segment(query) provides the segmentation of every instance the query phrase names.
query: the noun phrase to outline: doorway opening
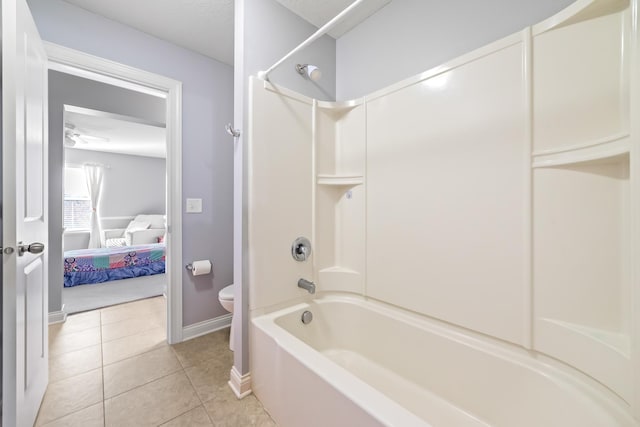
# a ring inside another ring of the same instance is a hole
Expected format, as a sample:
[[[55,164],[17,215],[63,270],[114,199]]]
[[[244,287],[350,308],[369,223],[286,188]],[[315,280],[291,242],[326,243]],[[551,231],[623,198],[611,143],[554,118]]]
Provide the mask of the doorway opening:
[[[120,89],[119,93],[138,100],[138,104],[122,97],[123,104],[120,108],[140,108],[139,114],[132,116],[69,105],[64,106],[62,231],[62,245],[64,257],[64,279],[62,293],[62,302],[65,314],[72,314],[166,294],[166,253],[165,249],[166,219],[166,135],[164,117],[165,99]],[[63,80],[73,79],[80,86],[79,78],[50,71],[51,96],[60,94],[56,87]],[[83,90],[84,95],[92,99],[102,99],[99,89],[110,90],[111,86],[91,82],[94,92]],[[50,209],[50,224],[54,227],[60,223],[59,210]],[[139,116],[155,114],[160,122]],[[49,171],[59,174],[51,164]],[[57,99],[50,97],[50,103],[55,104]]]
[[[49,58],[50,105],[50,137],[50,156],[51,178],[59,183],[51,182],[51,198],[59,197],[59,221],[52,217],[50,221],[50,247],[62,256],[49,259],[66,259],[62,266],[50,260],[50,278],[57,278],[50,285],[49,322],[62,321],[68,313],[94,309],[101,304],[112,305],[161,293],[166,295],[167,341],[172,344],[182,341],[182,325],[181,146],[181,82],[53,44],[44,43]],[[53,98],[61,81],[75,79],[89,86],[110,88],[110,94],[85,102],[77,101],[88,93],[74,92],[58,105]],[[104,276],[106,264],[135,267],[125,271],[125,280],[104,280],[85,273],[84,278],[72,278],[70,273],[81,270],[98,270]],[[73,250],[104,251],[98,257],[81,260]],[[103,181],[100,194],[92,194],[90,174]],[[139,143],[121,143],[120,139],[125,130],[136,135]],[[156,140],[145,145],[139,141],[147,137]],[[85,192],[75,186],[72,182],[84,184]],[[91,284],[73,285],[87,278]],[[124,197],[117,191],[127,185]],[[71,286],[61,286],[61,277]],[[96,207],[91,199],[101,200]],[[59,175],[53,174],[57,164]],[[137,271],[141,277],[131,278]],[[164,257],[164,266],[159,262]]]

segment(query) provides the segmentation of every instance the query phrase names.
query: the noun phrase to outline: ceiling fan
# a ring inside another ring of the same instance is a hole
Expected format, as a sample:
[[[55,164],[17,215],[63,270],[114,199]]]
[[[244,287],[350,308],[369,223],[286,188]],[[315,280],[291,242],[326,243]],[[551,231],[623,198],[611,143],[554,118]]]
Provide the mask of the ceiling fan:
[[[78,143],[85,144],[89,144],[92,142],[108,142],[109,138],[92,135],[81,131],[74,125],[70,123],[65,123],[65,132],[64,134],[65,138],[64,142],[66,146],[70,147],[74,147]]]

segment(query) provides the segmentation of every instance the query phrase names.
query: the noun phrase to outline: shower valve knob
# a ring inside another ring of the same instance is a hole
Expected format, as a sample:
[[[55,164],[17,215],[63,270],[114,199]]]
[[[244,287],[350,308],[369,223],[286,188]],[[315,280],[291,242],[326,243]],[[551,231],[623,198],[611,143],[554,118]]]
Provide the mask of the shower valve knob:
[[[291,247],[292,258],[297,261],[302,262],[307,260],[311,254],[312,250],[310,241],[304,237],[298,237],[293,243]]]

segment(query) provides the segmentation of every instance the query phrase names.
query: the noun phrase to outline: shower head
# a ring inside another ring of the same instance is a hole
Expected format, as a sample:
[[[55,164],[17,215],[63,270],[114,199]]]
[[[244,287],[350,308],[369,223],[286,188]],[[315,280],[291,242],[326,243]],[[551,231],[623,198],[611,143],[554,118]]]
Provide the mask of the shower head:
[[[309,64],[296,64],[295,68],[298,73],[304,77],[308,78],[313,81],[318,81],[321,77],[321,70],[316,66]]]

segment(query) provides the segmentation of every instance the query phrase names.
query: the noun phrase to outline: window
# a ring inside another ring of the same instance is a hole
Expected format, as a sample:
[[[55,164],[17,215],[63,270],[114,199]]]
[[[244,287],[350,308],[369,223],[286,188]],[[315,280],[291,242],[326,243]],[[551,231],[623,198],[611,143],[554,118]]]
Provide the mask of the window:
[[[63,228],[73,230],[88,230],[90,226],[91,204],[84,171],[81,167],[72,167],[66,166],[64,169],[64,199]]]

